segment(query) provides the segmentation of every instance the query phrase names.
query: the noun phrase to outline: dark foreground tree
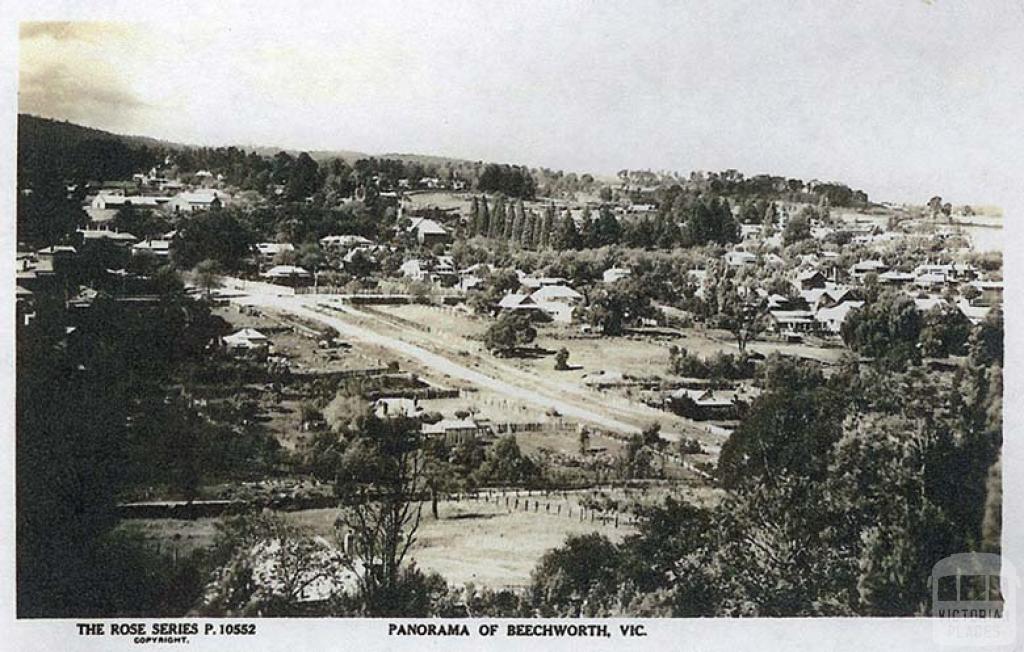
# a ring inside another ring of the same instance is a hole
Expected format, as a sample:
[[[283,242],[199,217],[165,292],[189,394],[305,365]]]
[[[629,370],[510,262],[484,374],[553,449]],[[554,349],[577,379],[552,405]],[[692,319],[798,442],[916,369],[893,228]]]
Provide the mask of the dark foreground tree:
[[[337,490],[345,504],[336,524],[341,538],[349,537],[350,547],[346,563],[358,577],[360,610],[365,616],[394,616],[407,615],[402,609],[404,602],[402,565],[413,543],[420,522],[422,506],[420,501],[424,488],[424,457],[419,448],[419,436],[414,422],[406,419],[383,420],[370,416],[362,420],[359,437],[351,444],[345,456]]]

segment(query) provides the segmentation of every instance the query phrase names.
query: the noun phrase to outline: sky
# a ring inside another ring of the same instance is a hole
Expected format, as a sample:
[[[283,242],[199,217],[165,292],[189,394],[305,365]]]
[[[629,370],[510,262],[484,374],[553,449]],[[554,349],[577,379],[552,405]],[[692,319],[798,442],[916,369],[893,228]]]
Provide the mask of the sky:
[[[1024,105],[1024,0],[862,0],[855,2],[719,0],[715,2],[487,2],[299,3],[296,8],[260,2],[144,5],[111,1],[100,12],[70,2],[57,14],[31,17],[69,21],[20,23],[18,111],[67,120],[107,130],[204,145],[261,145],[303,149],[432,154],[605,174],[624,168],[680,171],[725,169],[842,181],[880,200],[923,202],[936,193],[955,203],[994,203],[1018,193]]]

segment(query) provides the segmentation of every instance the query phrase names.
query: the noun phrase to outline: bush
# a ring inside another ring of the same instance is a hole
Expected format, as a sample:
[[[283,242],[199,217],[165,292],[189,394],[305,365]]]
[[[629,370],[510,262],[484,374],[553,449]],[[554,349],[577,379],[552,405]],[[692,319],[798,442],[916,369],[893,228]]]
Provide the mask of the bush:
[[[717,352],[705,359],[689,354],[687,350],[672,346],[670,350],[670,373],[686,377],[707,379],[730,380],[744,379],[753,377],[755,368],[751,357],[744,354],[737,355],[721,352]]]

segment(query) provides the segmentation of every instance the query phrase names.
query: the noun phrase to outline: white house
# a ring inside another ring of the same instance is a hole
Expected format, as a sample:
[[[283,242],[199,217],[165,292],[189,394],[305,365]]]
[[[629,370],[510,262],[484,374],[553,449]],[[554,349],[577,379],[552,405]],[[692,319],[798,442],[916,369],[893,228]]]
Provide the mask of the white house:
[[[415,235],[418,242],[425,245],[442,244],[447,243],[450,239],[448,231],[440,224],[434,220],[427,218],[414,218],[407,230]]]
[[[176,213],[190,213],[212,209],[225,205],[230,198],[229,194],[216,190],[199,190],[201,191],[179,193],[173,197],[166,204],[167,209]]]
[[[128,206],[146,208],[157,208],[169,202],[171,198],[159,196],[149,196],[145,195],[129,196],[124,195],[121,191],[114,192],[102,191],[91,201],[91,208],[101,210],[117,209]]]
[[[740,267],[748,265],[754,265],[757,260],[757,256],[753,253],[742,251],[732,251],[726,253],[723,257],[727,264],[734,267]]]
[[[289,284],[301,284],[312,278],[312,274],[307,270],[299,266],[287,265],[278,265],[268,270],[260,275],[273,281],[281,282],[285,282]]]
[[[295,247],[290,243],[262,242],[256,243],[255,247],[263,263],[268,264],[273,263],[274,259],[279,253],[295,251]]]
[[[131,248],[133,255],[139,254],[143,252],[147,252],[159,258],[168,258],[170,254],[171,244],[170,240],[162,239],[148,239],[133,245]]]
[[[617,267],[613,267],[604,271],[602,277],[603,282],[607,284],[614,283],[625,278],[631,277],[631,270],[627,268]]]
[[[320,245],[325,249],[337,249],[351,247],[368,246],[374,244],[371,240],[362,236],[356,235],[329,235],[320,239]]]
[[[864,305],[864,301],[846,301],[837,305],[826,308],[822,308],[815,313],[815,321],[817,321],[821,330],[825,331],[832,334],[837,334],[841,332],[841,326],[851,311]]]
[[[222,342],[227,350],[231,351],[254,350],[260,350],[269,348],[269,341],[267,337],[256,329],[250,328],[244,328],[229,335],[222,337]]]

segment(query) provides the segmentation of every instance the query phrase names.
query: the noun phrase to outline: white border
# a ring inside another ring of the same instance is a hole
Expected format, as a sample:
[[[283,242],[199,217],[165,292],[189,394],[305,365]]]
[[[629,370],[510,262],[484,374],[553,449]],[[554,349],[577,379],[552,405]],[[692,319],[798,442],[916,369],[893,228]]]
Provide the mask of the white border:
[[[644,620],[649,636],[641,639],[512,639],[500,637],[488,641],[475,634],[469,638],[387,637],[387,621],[366,619],[260,620],[258,637],[192,639],[188,649],[244,650],[440,649],[475,650],[482,648],[509,649],[540,646],[552,649],[692,649],[733,651],[738,649],[821,650],[936,650],[929,619],[850,619]],[[145,3],[116,0],[101,3],[51,2],[45,7],[29,0],[0,3],[0,148],[6,155],[0,158],[0,249],[0,271],[4,295],[0,301],[5,337],[0,346],[3,385],[4,435],[0,441],[0,516],[0,591],[0,649],[63,649],[102,650],[145,647],[108,637],[78,637],[73,621],[14,620],[14,487],[13,378],[15,162],[18,21],[28,19],[74,20],[99,19],[137,22],[151,16],[158,21],[174,15],[213,21],[238,13],[269,15],[286,9],[265,2]],[[1024,174],[1019,174],[1021,185],[1002,198],[1005,213],[1006,357],[1003,473],[1004,485],[1003,554],[1024,569],[1024,544],[1020,524],[1024,522],[1020,499],[1024,494],[1024,475],[1021,462],[1024,445],[1024,376],[1020,375],[1024,353],[1021,337],[1024,284],[1020,283],[1024,230],[1020,220],[1024,219]],[[1024,173],[1024,105],[1020,106],[1020,123],[1004,125],[1007,139],[1017,139],[1017,160],[992,162]],[[615,628],[619,622],[639,622],[614,619],[603,621]],[[315,3],[327,16],[332,5]],[[1021,604],[1007,606],[1021,618]],[[1024,60],[1020,65],[1024,87]],[[480,621],[469,621],[473,630]],[[1020,640],[1013,649],[1024,649]]]

